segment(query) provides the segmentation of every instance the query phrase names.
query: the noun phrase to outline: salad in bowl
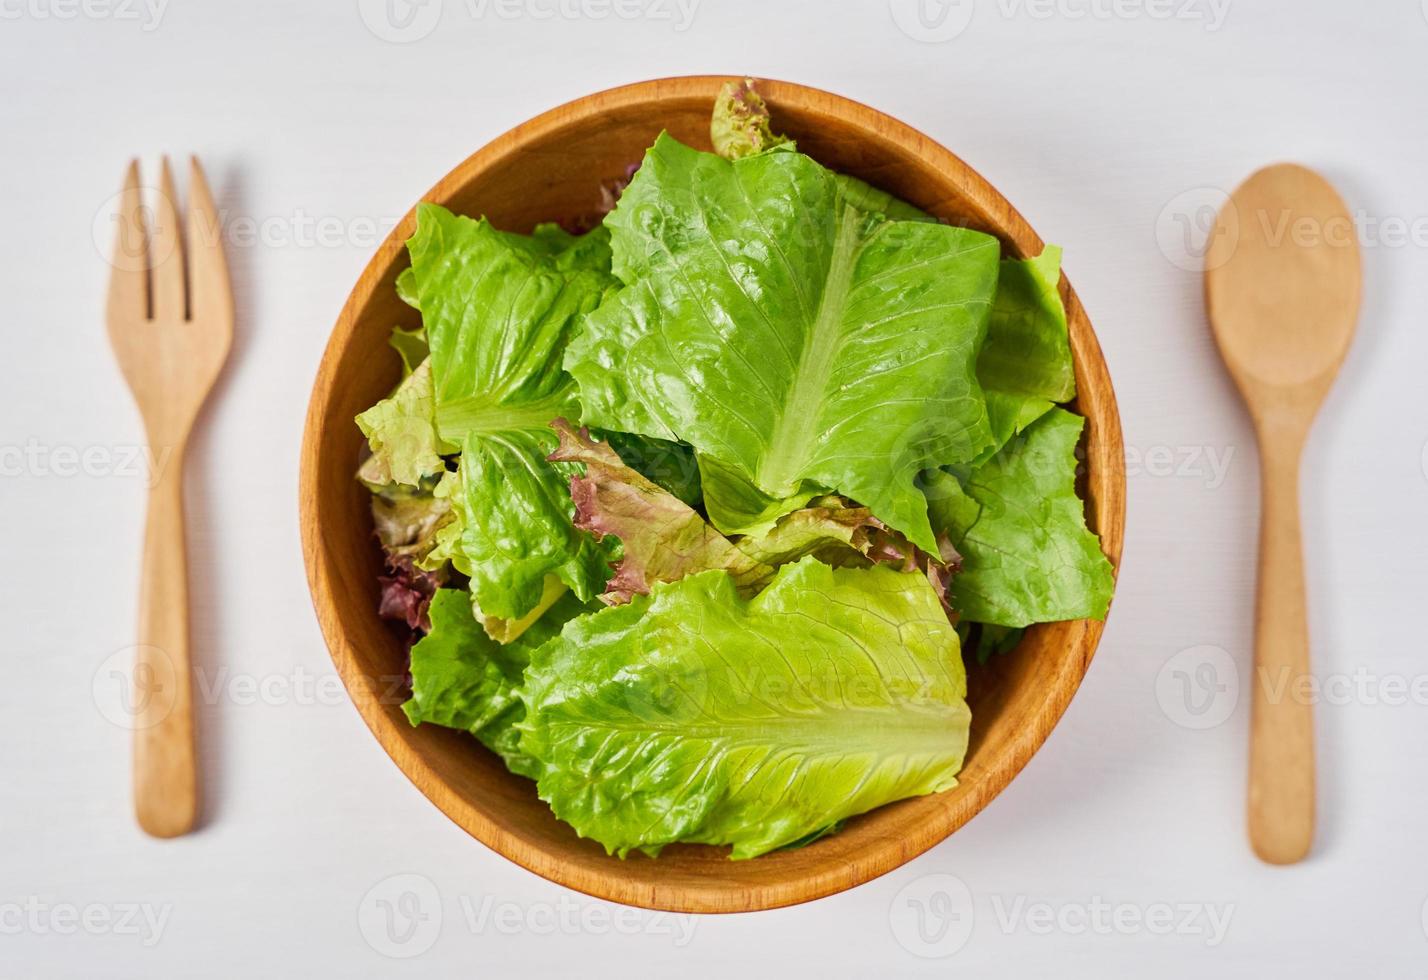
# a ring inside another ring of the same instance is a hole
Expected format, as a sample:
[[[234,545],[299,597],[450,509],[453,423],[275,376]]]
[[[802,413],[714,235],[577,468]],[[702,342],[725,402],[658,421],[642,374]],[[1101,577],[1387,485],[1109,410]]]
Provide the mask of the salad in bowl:
[[[709,153],[659,135],[627,179],[606,188],[610,209],[593,229],[542,225],[521,236],[433,204],[421,204],[397,292],[421,317],[420,329],[394,330],[390,344],[405,367],[395,391],[356,417],[371,452],[360,467],[385,559],[379,609],[410,635],[408,721],[466,731],[529,780],[557,817],[618,856],[684,843],[727,845],[735,859],[805,845],[877,806],[954,787],[969,744],[966,663],[1007,653],[1030,624],[1105,617],[1115,578],[1076,491],[1082,418],[1064,406],[1077,395],[1056,247],[1029,259],[1004,258],[996,237],[943,222],[857,179],[825,168],[778,134],[752,82],[728,83],[714,105]]]

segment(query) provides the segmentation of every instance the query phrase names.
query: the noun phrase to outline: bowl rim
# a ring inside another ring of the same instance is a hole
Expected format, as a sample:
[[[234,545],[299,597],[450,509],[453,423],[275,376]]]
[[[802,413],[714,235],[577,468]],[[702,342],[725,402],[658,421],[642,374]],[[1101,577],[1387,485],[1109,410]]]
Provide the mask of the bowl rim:
[[[1080,620],[1065,624],[1076,630],[1067,640],[1081,655],[1067,658],[1037,710],[1008,743],[999,759],[957,803],[939,808],[907,839],[887,840],[839,865],[796,878],[749,886],[746,882],[681,880],[663,887],[632,881],[615,871],[595,873],[571,865],[509,832],[452,789],[422,754],[407,741],[382,699],[383,690],[365,672],[343,626],[319,526],[319,456],[327,408],[339,380],[333,367],[354,337],[361,314],[415,228],[415,203],[382,241],[349,294],[323,352],[305,419],[299,481],[300,530],[309,589],[325,643],[355,707],[386,753],[427,798],[461,828],[501,856],[553,882],[597,898],[655,910],[683,912],[740,912],[784,907],[839,893],[890,872],[950,836],[996,797],[1040,748],[1075,695],[1094,655],[1106,621]],[[797,83],[760,78],[759,90],[776,112],[781,102],[832,113],[867,136],[918,158],[922,164],[942,172],[966,200],[997,219],[998,235],[1024,255],[1037,255],[1044,244],[1021,215],[985,178],[940,144],[910,126],[862,103]],[[1086,460],[1087,479],[1094,484],[1096,530],[1115,574],[1119,573],[1124,532],[1125,474],[1123,439],[1115,395],[1097,338],[1064,270],[1061,285],[1080,392],[1085,378],[1096,391],[1100,450]],[[484,169],[520,153],[524,145],[590,114],[716,92],[721,84],[743,75],[695,75],[659,78],[606,89],[559,105],[501,134],[454,167],[416,202],[445,202]],[[1090,514],[1092,490],[1084,498]]]

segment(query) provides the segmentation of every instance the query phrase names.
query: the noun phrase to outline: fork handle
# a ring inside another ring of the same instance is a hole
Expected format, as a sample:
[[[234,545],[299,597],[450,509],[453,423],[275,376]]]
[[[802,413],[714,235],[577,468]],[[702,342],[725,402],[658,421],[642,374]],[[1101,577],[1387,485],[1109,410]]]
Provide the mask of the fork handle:
[[[140,596],[139,630],[132,686],[135,698],[134,767],[135,806],[138,823],[150,835],[162,838],[179,836],[194,828],[197,812],[197,786],[189,645],[189,616],[183,500],[183,450],[176,447],[165,467],[158,471],[149,495]]]
[[[1250,841],[1257,855],[1268,863],[1287,864],[1303,859],[1311,847],[1315,820],[1315,771],[1311,700],[1305,686],[1310,676],[1308,630],[1299,505],[1299,468],[1302,437],[1261,439],[1262,473],[1262,502],[1252,706],[1248,813]]]

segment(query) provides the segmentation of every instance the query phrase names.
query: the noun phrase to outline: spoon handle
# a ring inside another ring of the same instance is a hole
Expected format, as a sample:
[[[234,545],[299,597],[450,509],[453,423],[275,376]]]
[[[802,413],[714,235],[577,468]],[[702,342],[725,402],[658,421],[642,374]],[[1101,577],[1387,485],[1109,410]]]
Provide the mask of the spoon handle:
[[[1313,837],[1315,802],[1314,754],[1305,593],[1299,506],[1300,439],[1264,439],[1262,433],[1262,503],[1249,774],[1248,825],[1252,845],[1259,858],[1273,864],[1292,864],[1307,855]]]

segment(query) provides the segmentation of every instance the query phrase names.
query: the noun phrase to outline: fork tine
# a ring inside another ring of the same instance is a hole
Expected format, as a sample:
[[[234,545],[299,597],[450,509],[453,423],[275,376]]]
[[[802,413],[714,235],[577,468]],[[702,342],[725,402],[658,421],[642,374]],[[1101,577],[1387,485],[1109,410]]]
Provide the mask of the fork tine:
[[[155,222],[150,231],[151,241],[153,313],[156,320],[160,318],[181,320],[186,317],[183,249],[181,244],[175,192],[168,157],[162,159],[159,193],[154,212]]]
[[[187,217],[187,236],[189,255],[190,310],[193,319],[231,316],[232,302],[228,271],[221,243],[222,231],[219,216],[197,156],[190,156],[191,167]]]
[[[122,319],[144,319],[148,317],[148,249],[142,209],[138,160],[131,160],[126,172],[123,187],[120,193],[107,305],[110,322]]]

